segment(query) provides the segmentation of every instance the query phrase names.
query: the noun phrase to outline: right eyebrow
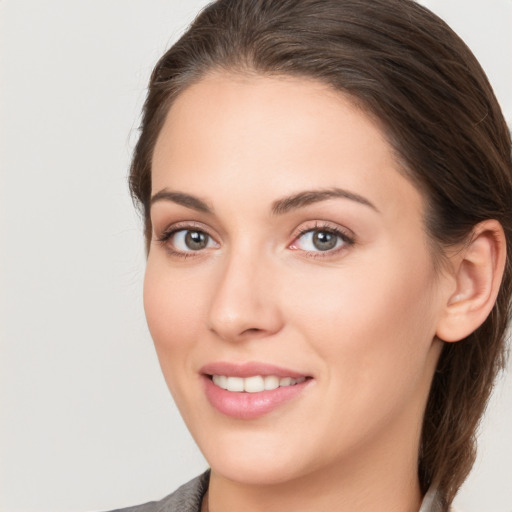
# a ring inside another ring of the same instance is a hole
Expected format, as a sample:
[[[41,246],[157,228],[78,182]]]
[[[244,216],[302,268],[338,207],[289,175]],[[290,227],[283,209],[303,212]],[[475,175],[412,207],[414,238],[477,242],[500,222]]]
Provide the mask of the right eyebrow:
[[[203,213],[213,213],[213,209],[204,201],[195,196],[180,192],[173,192],[166,189],[162,189],[151,197],[150,205],[152,205],[157,202],[164,201],[169,201]]]

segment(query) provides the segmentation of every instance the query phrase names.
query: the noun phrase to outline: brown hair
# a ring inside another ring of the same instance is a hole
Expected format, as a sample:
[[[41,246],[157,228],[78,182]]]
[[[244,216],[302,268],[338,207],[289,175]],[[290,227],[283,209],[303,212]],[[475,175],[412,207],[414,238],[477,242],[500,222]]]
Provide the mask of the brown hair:
[[[180,92],[209,72],[220,69],[238,72],[309,77],[319,80],[352,97],[357,104],[379,120],[406,173],[427,198],[426,227],[438,255],[442,255],[446,248],[467,239],[476,223],[486,219],[497,219],[503,226],[507,241],[508,256],[505,273],[497,301],[490,315],[481,327],[461,342],[445,344],[433,381],[424,419],[418,466],[419,478],[423,492],[434,482],[438,486],[446,505],[451,502],[475,460],[475,432],[488,400],[496,375],[504,363],[506,326],[510,316],[512,285],[512,172],[510,135],[491,87],[477,60],[459,37],[439,18],[411,0],[218,0],[203,10],[188,30],[157,63],[150,80],[139,139],[134,152],[130,176],[131,191],[144,216],[146,241],[150,241],[151,227],[149,212],[152,152],[170,105]]]

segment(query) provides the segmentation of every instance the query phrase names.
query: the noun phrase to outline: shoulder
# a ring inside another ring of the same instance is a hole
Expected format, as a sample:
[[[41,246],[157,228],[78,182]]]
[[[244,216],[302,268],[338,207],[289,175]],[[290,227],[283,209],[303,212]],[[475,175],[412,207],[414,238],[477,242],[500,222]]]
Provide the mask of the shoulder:
[[[209,477],[209,471],[206,472],[178,488],[176,491],[159,501],[155,501],[140,505],[111,511],[112,512],[200,512],[202,499],[208,487]]]

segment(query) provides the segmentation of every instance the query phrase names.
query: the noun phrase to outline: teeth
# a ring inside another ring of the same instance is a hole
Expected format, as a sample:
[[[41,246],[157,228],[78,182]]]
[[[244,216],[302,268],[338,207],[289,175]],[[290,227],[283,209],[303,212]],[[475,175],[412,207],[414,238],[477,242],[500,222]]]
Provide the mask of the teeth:
[[[244,391],[244,380],[243,378],[235,377],[227,377],[227,389],[228,391],[239,392]]]
[[[266,376],[264,380],[265,380],[265,390],[270,390],[277,389],[280,385],[280,380],[278,377],[274,376]]]
[[[260,376],[255,376],[253,377],[249,377],[244,379],[244,391],[251,393],[260,392],[265,389],[265,379]]]
[[[227,389],[227,376],[215,375],[213,377],[213,382],[218,386],[224,389]]]
[[[292,381],[292,378],[290,377],[283,377],[285,378],[281,378],[279,383],[281,387],[282,386],[287,386],[291,385]]]
[[[212,378],[214,384],[223,389],[233,392],[243,392],[254,393],[266,390],[273,390],[279,387],[285,387],[295,385],[305,381],[306,377],[301,377],[297,379],[289,377],[280,378],[276,376],[253,376],[245,378],[219,375],[213,375]]]

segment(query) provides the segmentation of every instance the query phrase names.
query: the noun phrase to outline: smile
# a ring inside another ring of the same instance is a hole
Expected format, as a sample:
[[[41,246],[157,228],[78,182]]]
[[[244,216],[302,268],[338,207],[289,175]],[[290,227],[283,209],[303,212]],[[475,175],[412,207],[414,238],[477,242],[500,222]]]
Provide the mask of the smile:
[[[203,382],[205,395],[211,406],[222,415],[241,420],[253,420],[285,407],[285,404],[299,400],[301,396],[306,396],[316,380],[314,376],[299,370],[281,367],[276,365],[263,362],[253,362],[235,363],[219,361],[208,363],[199,369]]]
[[[247,377],[242,377],[219,375],[213,375],[211,378],[215,385],[225,390],[232,392],[237,392],[256,393],[273,390],[282,387],[287,387],[296,385],[305,381],[306,377],[293,378],[291,377],[280,377],[272,375],[263,376],[259,375]]]

